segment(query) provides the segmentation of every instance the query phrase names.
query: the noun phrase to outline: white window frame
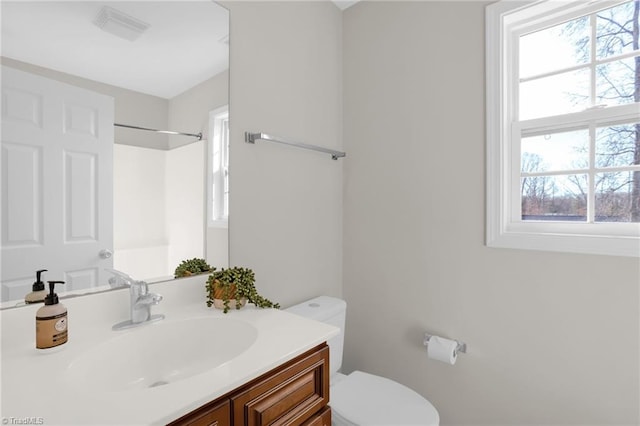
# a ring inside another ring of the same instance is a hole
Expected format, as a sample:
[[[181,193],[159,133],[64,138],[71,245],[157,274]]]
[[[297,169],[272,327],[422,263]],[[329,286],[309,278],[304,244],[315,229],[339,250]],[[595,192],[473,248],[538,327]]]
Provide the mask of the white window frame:
[[[228,224],[228,207],[225,202],[225,193],[224,188],[228,188],[228,181],[229,175],[228,164],[225,164],[225,158],[228,158],[228,142],[229,134],[228,130],[229,114],[228,104],[209,112],[209,119],[208,157],[207,202],[207,221],[208,227],[227,228]]]
[[[535,126],[536,119],[524,121],[516,125],[517,87],[518,82],[517,63],[518,48],[517,37],[526,28],[541,22],[549,23],[553,21],[562,22],[569,17],[588,14],[600,9],[622,3],[627,0],[612,1],[602,0],[591,1],[550,1],[546,0],[520,1],[503,0],[486,7],[486,128],[487,168],[486,245],[492,247],[510,248],[640,257],[640,223],[577,223],[522,221],[520,215],[520,185],[513,183],[520,180],[520,137],[525,128]],[[640,108],[635,104],[588,110],[563,116],[564,121],[555,128],[567,128],[567,121],[577,126],[595,120],[615,119],[620,120],[640,119]]]

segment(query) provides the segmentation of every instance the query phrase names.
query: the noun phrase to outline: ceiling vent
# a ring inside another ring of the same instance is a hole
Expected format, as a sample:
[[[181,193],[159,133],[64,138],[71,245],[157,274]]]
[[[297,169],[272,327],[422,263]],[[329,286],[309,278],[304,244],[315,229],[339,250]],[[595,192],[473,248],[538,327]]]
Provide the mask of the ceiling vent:
[[[142,35],[150,26],[149,24],[108,6],[104,6],[99,12],[94,21],[94,24],[106,32],[130,41],[134,41]]]

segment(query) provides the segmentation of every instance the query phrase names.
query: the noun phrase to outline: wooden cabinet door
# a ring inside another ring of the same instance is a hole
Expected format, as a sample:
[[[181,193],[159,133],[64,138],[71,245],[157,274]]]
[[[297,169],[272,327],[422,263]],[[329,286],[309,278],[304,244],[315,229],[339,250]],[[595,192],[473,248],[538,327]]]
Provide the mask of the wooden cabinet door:
[[[304,354],[288,363],[263,379],[258,381],[243,391],[231,396],[233,410],[233,422],[234,426],[302,425],[327,405],[329,398],[329,347],[324,344],[317,348]]]
[[[231,410],[230,401],[227,399],[221,402],[217,401],[212,404],[208,404],[169,424],[169,426],[231,426]]]

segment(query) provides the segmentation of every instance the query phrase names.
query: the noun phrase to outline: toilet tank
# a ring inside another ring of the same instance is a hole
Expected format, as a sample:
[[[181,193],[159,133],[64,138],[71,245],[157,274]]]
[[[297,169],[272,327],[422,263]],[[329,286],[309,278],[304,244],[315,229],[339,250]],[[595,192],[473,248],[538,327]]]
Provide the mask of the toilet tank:
[[[344,300],[327,296],[320,296],[285,309],[288,312],[308,318],[335,326],[340,328],[340,333],[327,341],[330,348],[330,372],[332,376],[341,368],[342,363],[346,314],[346,303]]]

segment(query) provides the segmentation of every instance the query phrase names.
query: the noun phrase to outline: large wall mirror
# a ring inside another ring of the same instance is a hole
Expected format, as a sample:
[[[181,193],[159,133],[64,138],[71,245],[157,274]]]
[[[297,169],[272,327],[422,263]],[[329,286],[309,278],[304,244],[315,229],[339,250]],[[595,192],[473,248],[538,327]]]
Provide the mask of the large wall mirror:
[[[153,282],[174,279],[174,270],[184,259],[203,258],[214,267],[228,267],[228,141],[229,11],[210,0],[198,1],[146,1],[2,2],[2,215],[2,307],[14,306],[30,291],[37,270],[46,269],[43,280],[65,280],[67,294],[108,288],[109,268],[120,270],[135,278]],[[88,147],[106,143],[111,149],[102,151]]]

